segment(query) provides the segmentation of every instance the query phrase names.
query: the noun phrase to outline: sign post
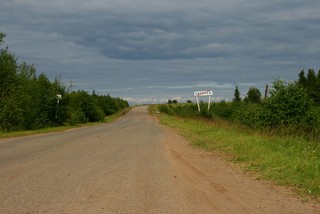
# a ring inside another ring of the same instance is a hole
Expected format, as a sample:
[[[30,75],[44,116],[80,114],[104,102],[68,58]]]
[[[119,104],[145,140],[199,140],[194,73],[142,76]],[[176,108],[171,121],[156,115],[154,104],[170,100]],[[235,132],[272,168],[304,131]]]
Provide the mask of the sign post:
[[[199,101],[199,97],[202,96],[209,96],[208,107],[208,111],[210,110],[211,96],[213,96],[213,91],[211,90],[207,90],[205,91],[194,91],[194,95],[196,98],[198,109],[199,113],[201,111],[200,108]]]
[[[198,96],[196,96],[197,106],[198,106],[198,110],[200,113],[200,108]]]
[[[57,102],[56,114],[55,118],[57,119],[58,115],[59,103],[62,98],[62,95],[61,94],[57,94],[56,96]]]

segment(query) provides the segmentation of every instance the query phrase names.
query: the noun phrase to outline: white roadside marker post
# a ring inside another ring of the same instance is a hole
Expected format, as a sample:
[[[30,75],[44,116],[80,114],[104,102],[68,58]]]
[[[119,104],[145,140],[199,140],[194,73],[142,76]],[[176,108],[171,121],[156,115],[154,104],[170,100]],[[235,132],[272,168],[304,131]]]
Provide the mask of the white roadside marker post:
[[[196,97],[197,104],[198,108],[199,113],[200,111],[199,99],[197,95]]]

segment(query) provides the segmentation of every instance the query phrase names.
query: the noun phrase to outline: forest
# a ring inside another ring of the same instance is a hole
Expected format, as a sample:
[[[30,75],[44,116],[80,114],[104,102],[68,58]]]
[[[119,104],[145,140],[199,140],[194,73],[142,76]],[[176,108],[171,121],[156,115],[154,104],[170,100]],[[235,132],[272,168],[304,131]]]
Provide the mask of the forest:
[[[72,91],[66,90],[66,87],[61,84],[58,78],[51,82],[43,72],[39,76],[34,65],[30,65],[25,62],[19,63],[14,54],[10,52],[8,47],[3,47],[5,34],[0,32],[0,125],[0,132],[4,132],[26,130],[32,130],[55,126],[59,126],[67,124],[75,125],[81,123],[103,121],[106,116],[113,114],[122,109],[128,107],[128,102],[120,98],[114,98],[109,95],[98,95],[93,92],[89,93],[85,91]]]

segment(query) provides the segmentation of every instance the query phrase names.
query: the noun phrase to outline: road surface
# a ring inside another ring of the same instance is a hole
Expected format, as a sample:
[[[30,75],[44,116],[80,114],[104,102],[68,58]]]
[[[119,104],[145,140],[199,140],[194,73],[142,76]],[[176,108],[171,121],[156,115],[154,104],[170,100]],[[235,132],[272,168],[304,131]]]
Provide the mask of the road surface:
[[[169,129],[158,124],[156,120],[148,115],[147,107],[135,107],[125,116],[114,123],[82,128],[56,133],[6,139],[0,140],[0,213],[155,213],[320,213],[320,205],[314,202],[303,203],[294,194],[287,190],[263,183],[243,173],[235,167],[221,159],[219,155],[196,150],[188,146],[188,142]]]

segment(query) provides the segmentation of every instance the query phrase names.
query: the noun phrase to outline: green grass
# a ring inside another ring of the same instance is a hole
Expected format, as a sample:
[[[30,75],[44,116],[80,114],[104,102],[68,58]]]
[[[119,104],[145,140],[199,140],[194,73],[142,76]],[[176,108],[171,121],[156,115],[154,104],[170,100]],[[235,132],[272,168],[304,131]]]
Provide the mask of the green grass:
[[[209,151],[219,151],[224,153],[234,161],[244,166],[243,169],[247,171],[255,172],[259,178],[269,180],[276,184],[295,188],[300,195],[305,196],[310,196],[319,199],[320,195],[320,144],[317,142],[313,142],[302,139],[265,135],[225,121],[219,120],[212,121],[201,119],[182,118],[174,116],[169,116],[165,114],[160,114],[160,122],[175,129],[192,143],[193,146],[200,147]]]
[[[78,126],[60,126],[58,127],[53,127],[45,128],[37,130],[20,131],[6,132],[0,132],[0,139],[2,138],[6,138],[15,137],[31,135],[38,134],[54,132],[64,131],[65,130],[77,127],[80,127]]]
[[[122,110],[112,115],[105,117],[104,121],[98,122],[92,122],[83,124],[71,125],[67,125],[55,127],[51,127],[35,130],[22,131],[6,132],[0,132],[0,139],[3,138],[7,138],[14,137],[31,135],[47,133],[55,132],[59,132],[74,128],[76,128],[88,126],[92,126],[101,124],[106,123],[110,123],[118,119],[122,116],[129,112],[131,108],[129,107],[127,108]]]
[[[114,114],[106,117],[104,122],[105,122],[109,123],[114,121],[118,119],[122,116],[128,113],[131,109],[131,107],[127,107],[129,108],[126,108],[117,112]]]

